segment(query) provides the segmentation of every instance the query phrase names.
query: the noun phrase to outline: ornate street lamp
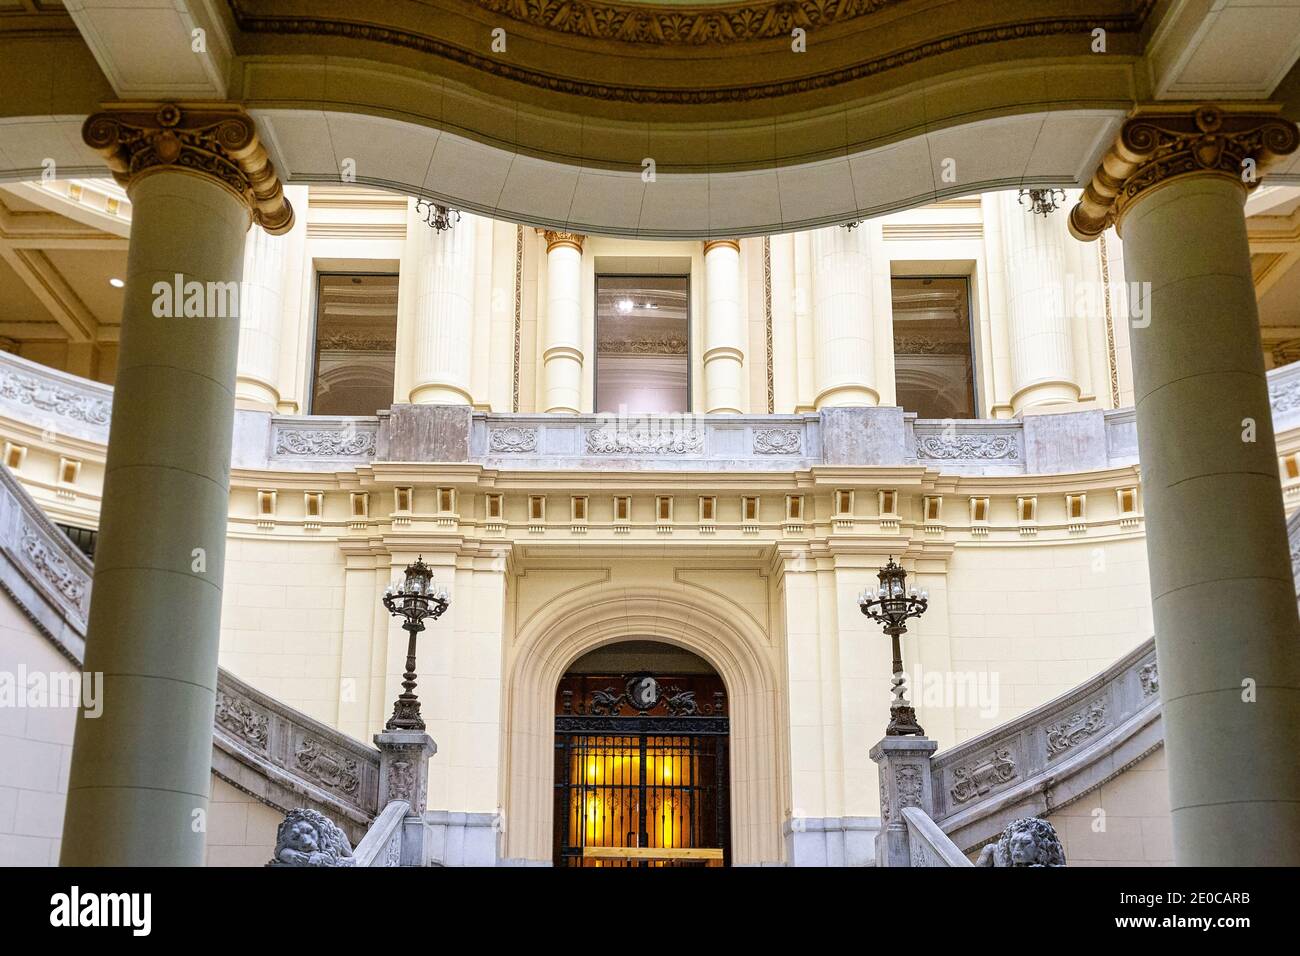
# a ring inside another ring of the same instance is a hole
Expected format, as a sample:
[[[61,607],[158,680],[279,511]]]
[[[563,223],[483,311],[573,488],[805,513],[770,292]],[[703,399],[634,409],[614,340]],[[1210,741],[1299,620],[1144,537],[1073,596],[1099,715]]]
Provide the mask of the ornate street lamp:
[[[884,632],[892,638],[893,653],[892,672],[892,692],[894,696],[890,709],[891,716],[886,732],[887,736],[924,735],[924,731],[917,722],[914,709],[906,698],[906,678],[903,672],[900,637],[907,629],[905,622],[908,618],[918,617],[928,609],[928,592],[906,587],[906,570],[893,561],[891,556],[886,566],[878,572],[880,584],[876,589],[866,588],[858,598],[861,612],[872,620],[882,623]]]
[[[1033,214],[1048,216],[1061,206],[1066,197],[1064,190],[1057,188],[1021,188],[1018,194],[1018,200],[1021,205],[1025,205],[1025,199],[1030,198],[1029,211]]]
[[[417,198],[415,206],[416,212],[423,215],[426,223],[438,233],[451,229],[460,219],[461,215],[459,211],[451,209],[447,206],[439,205],[421,197]]]
[[[385,725],[386,730],[425,730],[425,725],[420,716],[420,704],[415,693],[416,681],[416,641],[418,633],[424,630],[424,620],[439,618],[449,608],[449,599],[445,588],[435,587],[432,581],[432,571],[420,558],[406,568],[404,581],[392,583],[386,588],[381,601],[390,614],[404,618],[403,628],[409,632],[408,650],[403,685],[404,691],[396,699],[392,716]]]

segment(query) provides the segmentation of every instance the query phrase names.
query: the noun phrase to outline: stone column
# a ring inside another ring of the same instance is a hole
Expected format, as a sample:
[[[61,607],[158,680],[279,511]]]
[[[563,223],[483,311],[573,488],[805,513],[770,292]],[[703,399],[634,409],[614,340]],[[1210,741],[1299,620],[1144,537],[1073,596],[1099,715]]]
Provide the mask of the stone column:
[[[567,232],[544,231],[547,248],[547,302],[542,347],[543,373],[543,405],[546,412],[578,413],[581,409],[583,363],[584,359],[581,308],[581,260],[584,235]]]
[[[704,322],[704,352],[703,356],[705,407],[707,413],[740,413],[744,402],[744,376],[745,324],[740,301],[740,248],[738,240],[711,240],[704,243],[705,290],[706,304]]]
[[[1180,865],[1300,865],[1300,766],[1294,745],[1300,720],[1300,634],[1244,216],[1245,176],[1300,144],[1296,127],[1266,106],[1235,105],[1209,108],[1142,107],[1127,122],[1071,216],[1071,230],[1089,240],[1113,224],[1122,233],[1127,280],[1145,285],[1133,306],[1132,348],[1151,590],[1170,785],[1175,861]]]
[[[276,412],[280,398],[278,386],[284,284],[288,236],[273,236],[261,229],[249,230],[244,251],[236,389],[236,407]]]
[[[997,194],[1007,291],[1011,384],[1011,403],[1013,414],[1020,414],[1025,408],[1078,402],[1080,391],[1075,372],[1072,318],[1065,301],[1065,244],[1068,238],[1062,210],[1045,216],[1032,213],[1019,202],[1018,192],[1008,191]]]
[[[850,230],[839,225],[812,232],[813,303],[816,397],[816,409],[833,406],[874,406],[880,403],[875,379],[874,338],[868,228],[864,225]]]
[[[416,244],[409,258],[417,272],[415,279],[416,301],[411,318],[414,324],[411,337],[413,341],[411,402],[419,404],[473,404],[470,390],[474,302],[476,230],[477,217],[464,215],[449,229],[440,233],[418,220],[409,234]]]
[[[252,221],[277,234],[289,230],[294,217],[249,117],[235,106],[116,107],[88,118],[82,132],[87,143],[102,153],[118,181],[126,186],[134,207],[122,327],[84,670],[103,674],[104,706],[100,717],[77,716],[60,861],[64,866],[202,865],[209,790],[239,326],[238,298],[247,229]]]

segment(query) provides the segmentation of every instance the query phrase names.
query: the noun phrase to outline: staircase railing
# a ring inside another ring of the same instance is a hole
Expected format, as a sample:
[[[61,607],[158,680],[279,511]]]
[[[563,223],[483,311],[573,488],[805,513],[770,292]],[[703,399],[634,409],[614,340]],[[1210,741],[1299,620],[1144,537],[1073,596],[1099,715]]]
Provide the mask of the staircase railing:
[[[917,807],[907,807],[902,812],[908,831],[911,867],[969,867],[973,865],[960,849],[924,811]]]

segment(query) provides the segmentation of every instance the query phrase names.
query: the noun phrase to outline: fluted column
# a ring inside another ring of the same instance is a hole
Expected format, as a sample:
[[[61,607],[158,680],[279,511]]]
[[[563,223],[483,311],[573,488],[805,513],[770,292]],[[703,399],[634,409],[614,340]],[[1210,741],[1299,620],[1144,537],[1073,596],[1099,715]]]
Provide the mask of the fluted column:
[[[107,454],[84,668],[102,674],[104,707],[100,716],[77,715],[61,853],[62,865],[202,865],[210,777],[239,329],[238,291],[250,221],[278,233],[289,230],[294,217],[248,115],[231,107],[116,107],[90,117],[82,128],[86,142],[101,153],[132,199],[133,213],[112,421]]]
[[[1215,108],[1146,107],[1128,120],[1069,220],[1076,236],[1091,240],[1113,223],[1122,234],[1126,280],[1139,284],[1131,338],[1151,592],[1171,801],[1175,862],[1181,865],[1300,865],[1300,765],[1295,752],[1296,727],[1300,726],[1300,633],[1244,215],[1243,172],[1298,148],[1297,127],[1254,105]]]
[[[998,193],[1007,293],[1011,381],[1011,403],[1013,414],[1020,414],[1025,408],[1078,402],[1080,391],[1075,370],[1072,318],[1065,299],[1065,244],[1069,239],[1063,211],[1045,216],[1031,213],[1014,191]]]
[[[293,235],[273,236],[261,229],[249,230],[244,248],[236,390],[236,407],[275,411],[281,398],[278,387],[282,330],[284,284],[286,280],[286,252]],[[306,228],[304,222],[292,231],[296,234]]]
[[[852,229],[836,226],[812,232],[813,314],[816,394],[814,407],[879,405],[879,396],[875,374],[869,235],[866,225]]]
[[[410,401],[414,403],[472,404],[470,385],[472,352],[477,216],[464,215],[449,229],[438,233],[422,221],[415,222],[410,236],[416,244],[409,258],[416,270],[415,285],[416,294],[415,307],[411,314],[411,339],[413,343]]]
[[[705,286],[704,347],[703,359],[705,403],[707,413],[741,413],[744,402],[744,372],[745,330],[740,299],[740,248],[737,240],[711,240],[704,243]]]
[[[544,231],[547,250],[547,303],[542,344],[544,412],[578,413],[581,409],[582,381],[584,357],[581,314],[581,259],[584,236],[568,232]]]

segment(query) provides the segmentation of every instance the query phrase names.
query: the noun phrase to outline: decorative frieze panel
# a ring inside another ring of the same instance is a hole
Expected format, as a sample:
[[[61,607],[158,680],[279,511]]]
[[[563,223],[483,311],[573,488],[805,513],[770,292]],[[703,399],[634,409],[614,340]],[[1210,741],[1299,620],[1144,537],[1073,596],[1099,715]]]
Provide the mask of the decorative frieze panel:
[[[360,768],[357,760],[321,741],[304,735],[296,744],[294,760],[296,768],[321,785],[350,797],[356,797],[360,786]]]
[[[802,430],[795,428],[772,428],[755,430],[753,452],[759,455],[796,455],[800,453],[802,446]]]
[[[86,610],[85,604],[90,582],[89,577],[76,568],[48,542],[45,536],[24,523],[20,535],[20,546],[25,565],[33,570],[69,604],[76,610],[78,616],[84,617]]]
[[[1008,748],[997,748],[977,759],[952,769],[949,793],[955,803],[960,805],[987,794],[994,788],[1009,782],[1017,776],[1016,763]]]
[[[1139,669],[1139,680],[1145,698],[1159,693],[1159,679],[1157,663],[1153,661]]]
[[[916,441],[917,458],[921,460],[972,461],[987,461],[992,460],[1017,461],[1021,458],[1018,437],[1014,434],[980,433],[955,433],[950,434],[918,435]]]
[[[106,443],[111,419],[112,389],[98,383],[57,371],[8,353],[0,353],[0,403],[9,407],[7,415],[45,430],[62,430]]]
[[[677,429],[659,430],[651,428],[636,429],[596,428],[585,430],[585,446],[588,453],[600,455],[680,455],[699,454],[703,445],[703,434],[693,429]]]
[[[376,453],[377,424],[370,421],[359,422],[345,419],[307,419],[293,422],[274,421],[272,429],[272,457],[298,459],[345,459],[363,461],[373,459]]]
[[[256,749],[263,751],[267,749],[270,719],[268,714],[255,709],[245,701],[226,692],[218,691],[216,705],[215,719],[218,724]]]
[[[1106,725],[1106,705],[1104,699],[1098,699],[1093,701],[1084,708],[1045,728],[1048,755],[1055,757],[1083,743],[1101,731]]]
[[[488,447],[491,452],[520,453],[537,451],[538,429],[511,426],[502,428],[490,428]]]

